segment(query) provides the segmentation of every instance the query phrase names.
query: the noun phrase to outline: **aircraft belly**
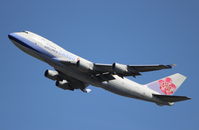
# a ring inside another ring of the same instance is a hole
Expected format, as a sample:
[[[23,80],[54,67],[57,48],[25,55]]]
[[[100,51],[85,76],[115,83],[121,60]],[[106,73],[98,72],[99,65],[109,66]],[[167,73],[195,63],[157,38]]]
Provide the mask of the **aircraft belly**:
[[[122,81],[118,79],[114,79],[116,80],[108,81],[106,85],[103,85],[103,88],[114,93],[124,96],[131,97],[136,98],[134,97],[139,97],[140,94],[137,92],[139,90],[135,90],[135,86],[130,86],[125,83]]]
[[[109,82],[102,82],[102,85],[101,85],[103,89],[107,90],[116,94],[128,97],[140,99],[148,101],[152,101],[152,95],[150,91],[142,85],[136,83],[130,80],[125,78],[121,78],[118,76],[116,76],[116,79],[108,81]]]

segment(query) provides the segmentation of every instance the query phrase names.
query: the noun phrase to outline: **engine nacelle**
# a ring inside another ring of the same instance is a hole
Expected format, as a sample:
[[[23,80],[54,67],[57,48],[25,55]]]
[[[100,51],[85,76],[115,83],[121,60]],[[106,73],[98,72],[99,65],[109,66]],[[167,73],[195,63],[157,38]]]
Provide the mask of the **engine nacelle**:
[[[113,63],[112,67],[113,71],[120,74],[127,73],[128,71],[128,66],[126,65],[121,64],[117,63]]]
[[[52,80],[58,80],[59,76],[59,73],[57,71],[53,70],[46,70],[44,74],[45,76],[46,77]]]
[[[79,60],[77,63],[77,67],[80,68],[78,69],[84,72],[89,72],[87,71],[93,70],[93,65],[94,67],[93,63],[83,60]]]
[[[64,89],[70,89],[70,85],[68,81],[66,80],[59,80],[61,81],[57,80],[55,84],[56,84],[57,87]]]

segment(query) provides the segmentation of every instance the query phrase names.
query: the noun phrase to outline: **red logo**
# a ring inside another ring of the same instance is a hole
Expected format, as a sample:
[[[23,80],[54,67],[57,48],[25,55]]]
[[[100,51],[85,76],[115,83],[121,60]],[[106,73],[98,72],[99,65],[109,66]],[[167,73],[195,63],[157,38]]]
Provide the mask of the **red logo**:
[[[160,80],[158,81],[160,85],[160,90],[167,95],[169,95],[173,94],[176,89],[176,85],[172,83],[172,79],[170,78],[165,78],[164,80]]]

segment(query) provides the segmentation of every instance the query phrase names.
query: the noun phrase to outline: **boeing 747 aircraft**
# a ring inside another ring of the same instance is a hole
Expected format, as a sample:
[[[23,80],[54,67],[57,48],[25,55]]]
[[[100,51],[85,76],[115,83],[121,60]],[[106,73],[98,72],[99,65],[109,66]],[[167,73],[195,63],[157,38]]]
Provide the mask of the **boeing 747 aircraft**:
[[[55,70],[46,70],[44,75],[48,78],[55,81],[56,86],[62,89],[67,90],[72,90],[79,89],[87,93],[91,91],[91,90],[87,88],[90,85],[102,88],[109,91],[122,96],[153,102],[159,105],[167,105],[171,106],[176,102],[191,99],[185,96],[172,96],[175,92],[180,86],[184,81],[186,77],[178,73],[172,75],[150,83],[146,84],[139,84],[124,77],[129,76],[139,76],[141,72],[145,72],[171,68],[175,65],[126,65],[117,63],[109,64],[104,64],[94,63],[78,56],[67,51],[51,41],[43,37],[29,31],[25,31],[21,32],[10,33],[8,36],[11,41],[19,48],[23,51],[34,57],[39,59],[47,63],[52,66]]]

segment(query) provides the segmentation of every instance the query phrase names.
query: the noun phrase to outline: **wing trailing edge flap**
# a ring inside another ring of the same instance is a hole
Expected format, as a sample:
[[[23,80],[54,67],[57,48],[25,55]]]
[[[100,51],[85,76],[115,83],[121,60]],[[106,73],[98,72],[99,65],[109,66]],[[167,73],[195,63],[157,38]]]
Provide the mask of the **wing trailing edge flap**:
[[[116,73],[118,75],[123,77],[124,76],[134,76],[134,77],[142,74],[139,73],[141,72],[146,72],[160,70],[165,69],[169,69],[175,66],[175,64],[165,65],[161,65],[157,64],[153,65],[128,65],[116,63],[110,64],[103,64],[95,63],[94,66],[94,70],[95,70],[100,73],[108,72],[111,73]]]
[[[153,71],[165,69],[170,69],[175,66],[176,66],[176,64],[164,65],[158,64],[154,65],[156,64],[152,65],[129,65],[129,68],[132,69],[133,69],[139,72],[144,72]]]

